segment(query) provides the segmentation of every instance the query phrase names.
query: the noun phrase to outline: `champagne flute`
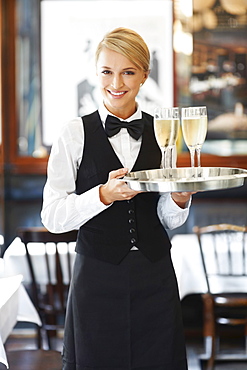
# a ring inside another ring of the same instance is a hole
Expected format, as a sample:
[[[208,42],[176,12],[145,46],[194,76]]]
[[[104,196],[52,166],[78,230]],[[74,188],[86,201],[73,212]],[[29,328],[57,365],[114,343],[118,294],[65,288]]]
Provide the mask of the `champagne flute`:
[[[191,163],[191,167],[195,167],[195,161],[194,159],[195,155],[195,151],[197,151],[198,157],[198,166],[200,166],[200,151],[205,139],[207,131],[207,120],[206,107],[190,107],[186,108],[182,108],[182,130],[184,139],[187,146],[190,152]]]
[[[179,108],[174,107],[172,108],[156,108],[154,114],[154,130],[156,139],[162,153],[161,168],[173,168],[173,150],[175,146],[179,131]]]
[[[206,106],[198,107],[199,111],[200,109],[200,133],[198,143],[196,146],[197,159],[197,163],[198,167],[201,167],[201,161],[200,159],[201,149],[206,137],[207,131],[207,122],[208,124],[207,110]]]

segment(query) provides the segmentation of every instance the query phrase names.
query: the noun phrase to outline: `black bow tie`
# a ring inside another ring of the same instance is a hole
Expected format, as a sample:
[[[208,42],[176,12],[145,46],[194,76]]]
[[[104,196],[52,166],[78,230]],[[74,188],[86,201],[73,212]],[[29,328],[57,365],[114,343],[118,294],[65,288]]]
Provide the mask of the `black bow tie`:
[[[115,135],[119,132],[121,128],[127,128],[129,135],[133,137],[136,140],[138,140],[142,134],[143,133],[144,125],[141,119],[134,120],[130,122],[121,121],[121,120],[116,117],[109,115],[108,115],[106,120],[105,123],[105,128],[106,134],[110,137]]]

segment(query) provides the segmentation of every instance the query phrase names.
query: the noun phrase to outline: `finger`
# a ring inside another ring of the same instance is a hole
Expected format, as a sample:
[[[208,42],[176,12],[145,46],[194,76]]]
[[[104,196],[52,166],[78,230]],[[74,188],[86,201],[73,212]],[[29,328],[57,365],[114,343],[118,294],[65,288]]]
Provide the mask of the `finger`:
[[[120,178],[127,174],[128,170],[127,168],[120,168],[122,169],[115,170],[110,172],[109,175],[109,180],[116,178]]]

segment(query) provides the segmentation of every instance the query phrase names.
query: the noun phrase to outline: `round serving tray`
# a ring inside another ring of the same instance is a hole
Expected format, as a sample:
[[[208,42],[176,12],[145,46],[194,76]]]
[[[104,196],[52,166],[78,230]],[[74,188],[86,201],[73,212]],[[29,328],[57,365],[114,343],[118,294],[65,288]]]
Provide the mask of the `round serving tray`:
[[[242,186],[244,184],[244,180],[247,176],[247,170],[237,168],[215,167],[197,167],[193,168],[189,167],[182,167],[184,168],[166,169],[158,169],[133,172],[128,173],[122,180],[128,183],[130,188],[137,191],[164,192],[168,192],[197,191],[203,191],[224,189]]]

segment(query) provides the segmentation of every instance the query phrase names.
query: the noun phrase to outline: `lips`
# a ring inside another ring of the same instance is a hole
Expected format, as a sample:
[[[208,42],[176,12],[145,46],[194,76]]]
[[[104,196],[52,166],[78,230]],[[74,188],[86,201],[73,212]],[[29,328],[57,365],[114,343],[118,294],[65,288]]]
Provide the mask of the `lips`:
[[[126,95],[126,91],[116,91],[106,90],[114,97],[120,97],[124,95],[125,93]]]

